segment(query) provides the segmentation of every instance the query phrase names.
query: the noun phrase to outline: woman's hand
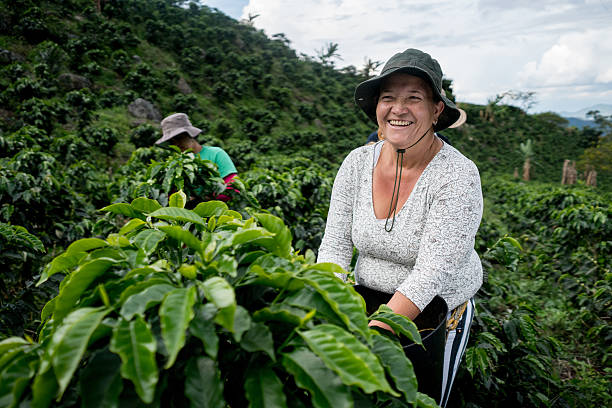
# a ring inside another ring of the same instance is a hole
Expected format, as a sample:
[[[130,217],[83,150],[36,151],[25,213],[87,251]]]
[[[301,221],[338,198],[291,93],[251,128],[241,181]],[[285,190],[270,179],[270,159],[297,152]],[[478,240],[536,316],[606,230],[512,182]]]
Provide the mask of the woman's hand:
[[[369,327],[379,327],[385,330],[389,331],[394,334],[396,334],[395,333],[390,326],[385,323],[375,320],[373,320],[369,322]]]

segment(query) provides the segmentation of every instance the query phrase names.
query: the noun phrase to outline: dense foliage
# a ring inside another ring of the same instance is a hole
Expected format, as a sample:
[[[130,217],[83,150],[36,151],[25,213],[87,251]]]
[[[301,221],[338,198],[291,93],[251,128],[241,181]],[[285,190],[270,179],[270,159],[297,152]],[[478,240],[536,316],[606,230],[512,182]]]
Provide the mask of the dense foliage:
[[[355,334],[341,316],[365,319],[330,306],[340,320],[330,320],[324,309],[306,318],[311,304],[271,315],[283,316],[285,328],[255,316],[258,310],[297,301],[273,284],[283,274],[303,283],[321,241],[334,172],[347,152],[363,143],[373,126],[351,101],[354,85],[368,76],[370,70],[335,69],[330,55],[320,59],[296,54],[283,34],[268,36],[246,23],[239,23],[208,7],[172,0],[109,0],[98,2],[87,0],[52,1],[0,0],[0,266],[0,338],[15,337],[0,344],[0,377],[12,379],[0,386],[0,407],[33,396],[30,380],[36,378],[37,397],[48,402],[60,388],[65,394],[59,405],[70,405],[82,397],[89,378],[107,363],[108,397],[143,397],[128,372],[117,377],[122,353],[110,341],[130,325],[152,329],[155,367],[165,366],[176,350],[174,365],[157,369],[157,383],[145,387],[156,402],[164,400],[173,384],[214,365],[218,370],[210,385],[230,377],[229,363],[243,364],[241,370],[262,361],[262,378],[288,380],[282,391],[289,403],[308,403],[317,391],[299,392],[305,386],[291,361],[321,361],[305,357],[300,332],[330,325]],[[469,122],[443,133],[482,170],[486,208],[476,245],[489,277],[477,297],[477,314],[464,364],[460,368],[451,404],[458,406],[607,406],[611,404],[610,334],[611,220],[607,153],[612,132],[609,118],[598,116],[599,129],[566,128],[565,120],[552,113],[532,115],[496,100],[484,106],[462,103]],[[198,204],[217,197],[223,185],[213,165],[192,155],[150,146],[159,134],[159,118],[183,110],[203,132],[199,142],[225,148],[240,171],[223,223],[218,213],[201,226],[176,218],[153,222],[134,210],[135,202],[196,211]],[[187,232],[203,242],[209,234],[239,234],[238,229],[253,229],[266,236],[272,214],[283,219],[293,240],[288,259],[263,246],[257,257],[245,259],[240,245],[218,249],[225,260],[211,267]],[[126,320],[121,311],[127,297],[152,277],[192,296],[194,317],[178,319],[189,326],[185,339],[164,340],[162,297]],[[257,337],[268,327],[274,346],[256,350],[247,333],[217,322],[212,309],[202,312],[200,306],[220,308],[201,286],[213,275],[228,282]],[[70,302],[59,319],[53,306],[84,262],[94,262],[109,255],[108,268]],[[580,172],[590,165],[599,165],[598,189],[557,186],[564,159],[579,160]],[[231,274],[258,275],[257,262],[273,258],[282,264],[275,279],[248,285]],[[72,311],[95,330],[72,345],[62,332]],[[520,144],[532,146],[533,183],[521,183],[505,177],[524,164]],[[391,393],[369,393],[356,384],[344,383],[355,402],[399,403]],[[214,349],[198,336],[198,323],[231,350],[228,360],[216,359]],[[83,348],[65,367],[53,355],[59,345]],[[177,191],[185,192],[184,208],[169,198]],[[178,398],[183,404],[193,396],[181,384]],[[253,394],[226,389],[233,398],[252,398]],[[178,239],[162,229],[186,227]],[[351,293],[337,308],[357,306]],[[102,246],[79,250],[73,259],[69,253],[94,241]],[[370,345],[366,331],[356,336],[358,343]],[[125,275],[138,268],[146,269],[124,282]],[[263,291],[249,298],[249,285]],[[452,94],[452,80],[445,79],[446,93]],[[135,239],[145,230],[154,240]],[[402,391],[391,373],[393,392]],[[172,263],[158,268],[160,258]]]

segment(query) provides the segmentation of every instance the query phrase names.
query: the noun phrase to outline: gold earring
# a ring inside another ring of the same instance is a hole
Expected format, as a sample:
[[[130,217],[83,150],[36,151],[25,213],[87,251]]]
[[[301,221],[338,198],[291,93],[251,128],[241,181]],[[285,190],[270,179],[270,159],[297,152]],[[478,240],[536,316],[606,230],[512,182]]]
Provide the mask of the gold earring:
[[[382,133],[382,129],[379,127],[378,132],[378,140],[384,140],[385,137],[384,136]]]

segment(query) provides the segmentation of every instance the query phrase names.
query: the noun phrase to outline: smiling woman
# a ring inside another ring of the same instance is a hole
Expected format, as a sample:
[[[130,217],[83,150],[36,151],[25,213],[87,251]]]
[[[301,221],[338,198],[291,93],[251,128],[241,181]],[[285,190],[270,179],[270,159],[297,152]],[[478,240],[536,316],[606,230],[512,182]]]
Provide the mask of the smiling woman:
[[[437,61],[427,54],[414,48],[395,55],[387,62],[380,75],[358,85],[355,92],[355,101],[379,127],[382,140],[375,144],[361,147],[350,153],[344,161],[335,179],[324,237],[319,251],[318,262],[334,262],[348,270],[354,247],[360,252],[354,271],[357,284],[387,294],[391,297],[387,304],[394,312],[415,319],[435,297],[440,296],[448,305],[446,349],[440,359],[444,360],[442,379],[436,386],[441,392],[436,395],[442,407],[446,405],[454,377],[466,346],[474,310],[473,297],[483,283],[481,260],[474,249],[474,240],[481,218],[483,205],[479,174],[475,165],[458,151],[438,138],[435,133],[446,128],[459,118],[461,112],[446,96],[442,88],[442,71]],[[392,329],[383,322],[373,321],[369,325],[388,330]]]

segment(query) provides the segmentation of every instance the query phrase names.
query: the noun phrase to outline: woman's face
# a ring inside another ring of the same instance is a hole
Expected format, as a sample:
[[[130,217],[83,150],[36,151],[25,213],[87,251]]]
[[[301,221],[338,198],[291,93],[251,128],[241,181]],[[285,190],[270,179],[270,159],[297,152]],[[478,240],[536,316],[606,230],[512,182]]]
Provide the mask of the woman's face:
[[[409,146],[430,130],[444,108],[443,102],[434,103],[431,87],[424,80],[419,77],[404,73],[396,73],[385,79],[382,83],[376,109],[376,117],[385,139],[397,148],[405,148]]]

